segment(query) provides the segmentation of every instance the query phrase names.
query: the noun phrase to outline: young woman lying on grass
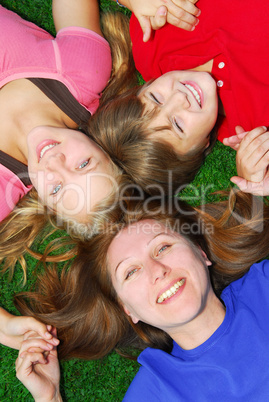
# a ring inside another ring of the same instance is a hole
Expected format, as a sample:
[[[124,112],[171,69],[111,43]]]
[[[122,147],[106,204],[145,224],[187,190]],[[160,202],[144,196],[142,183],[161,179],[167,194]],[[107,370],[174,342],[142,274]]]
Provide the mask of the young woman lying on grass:
[[[269,219],[268,208],[261,199],[242,194],[232,193],[228,201],[208,205],[202,210],[192,208],[180,202],[172,211],[155,201],[148,204],[146,208],[144,203],[128,203],[126,215],[119,209],[118,222],[108,224],[106,228],[83,246],[74,267],[62,276],[60,281],[51,281],[55,274],[50,270],[42,280],[36,294],[28,294],[30,301],[30,311],[23,297],[20,301],[20,308],[28,313],[35,311],[37,317],[58,326],[58,334],[61,341],[59,348],[60,355],[66,357],[100,358],[116,347],[140,345],[144,349],[138,360],[143,365],[126,395],[126,400],[201,400],[263,400],[268,393],[269,381],[267,366],[269,325],[264,315],[269,307],[268,290],[268,260],[253,264],[268,254]],[[50,378],[50,382],[46,388],[46,396],[59,397],[59,370],[56,347],[47,357],[30,347],[42,347],[42,340],[28,338],[22,346],[16,364],[17,376],[30,391],[36,400],[45,395],[43,385]],[[56,291],[62,297],[52,298]]]
[[[248,0],[242,8],[242,3],[223,0],[219,2],[200,0],[198,6],[201,11],[199,22],[194,31],[185,31],[168,24],[161,29],[154,32],[148,42],[143,42],[143,33],[135,17],[131,16],[130,27],[133,53],[136,67],[148,83],[109,103],[100,111],[101,143],[105,142],[112,133],[121,139],[123,131],[117,116],[129,114],[129,120],[141,125],[141,131],[149,142],[148,149],[144,145],[144,153],[137,152],[137,164],[140,170],[137,175],[128,154],[122,156],[120,146],[113,149],[115,161],[133,176],[140,185],[152,192],[157,192],[159,184],[166,186],[171,176],[175,189],[191,181],[199,169],[205,157],[211,150],[216,136],[227,145],[238,144],[239,137],[234,137],[236,126],[241,126],[248,131],[269,124],[268,118],[269,114],[267,98],[269,82],[265,73],[269,61],[266,49],[269,42],[269,31],[267,27],[268,3],[264,2],[257,3],[252,0]],[[116,118],[108,125],[102,128],[102,121],[108,113]],[[266,142],[269,134],[263,135],[257,140],[262,143]]]

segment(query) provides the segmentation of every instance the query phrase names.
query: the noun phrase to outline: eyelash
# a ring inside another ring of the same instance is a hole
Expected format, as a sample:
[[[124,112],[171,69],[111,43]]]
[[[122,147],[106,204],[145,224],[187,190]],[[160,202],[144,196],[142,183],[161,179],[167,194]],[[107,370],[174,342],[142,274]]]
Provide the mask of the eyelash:
[[[176,128],[177,129],[179,129],[183,134],[183,130],[179,125],[176,120],[177,119],[173,119],[173,123]]]
[[[90,164],[91,158],[89,158],[89,159],[83,162],[78,168],[79,169],[84,169],[87,165],[88,167],[89,162]],[[86,165],[83,164],[87,163],[86,164]],[[84,165],[83,167],[81,166]]]
[[[164,251],[171,247],[172,246],[167,244],[165,245],[164,245],[160,248],[157,250],[157,256],[163,252]]]
[[[136,271],[137,273],[138,268],[134,268],[130,270],[127,274],[125,278],[125,280],[128,280],[130,276],[132,276]]]
[[[161,105],[162,104],[152,92],[150,92],[150,95],[153,100],[158,104]]]
[[[60,191],[62,187],[62,183],[61,183],[57,185],[56,185],[53,190],[51,194],[52,195],[54,196],[58,194],[59,190]]]

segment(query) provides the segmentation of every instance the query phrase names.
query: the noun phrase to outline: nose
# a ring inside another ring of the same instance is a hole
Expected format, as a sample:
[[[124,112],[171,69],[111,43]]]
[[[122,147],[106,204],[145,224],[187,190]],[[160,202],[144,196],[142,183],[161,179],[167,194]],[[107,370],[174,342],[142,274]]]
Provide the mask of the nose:
[[[164,264],[160,261],[153,258],[152,258],[149,264],[150,277],[153,284],[160,280],[164,279],[166,276],[171,270],[168,266]]]
[[[64,154],[62,153],[58,153],[54,155],[51,155],[48,159],[46,164],[46,168],[51,171],[57,171],[63,167],[65,167],[66,159]]]
[[[190,108],[191,104],[186,93],[180,90],[175,90],[175,91],[171,98],[171,103],[175,106],[180,106],[185,109],[186,109]]]

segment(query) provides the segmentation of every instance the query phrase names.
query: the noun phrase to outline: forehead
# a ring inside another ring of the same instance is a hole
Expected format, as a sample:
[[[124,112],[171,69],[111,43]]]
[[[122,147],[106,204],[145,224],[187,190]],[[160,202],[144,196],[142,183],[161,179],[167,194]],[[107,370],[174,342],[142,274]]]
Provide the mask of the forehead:
[[[139,251],[139,247],[146,247],[150,241],[159,235],[166,234],[172,236],[181,237],[178,233],[171,230],[164,224],[157,221],[148,219],[130,225],[121,230],[118,234],[112,241],[109,247],[108,252],[109,257],[115,258],[120,254],[121,256],[131,250]]]

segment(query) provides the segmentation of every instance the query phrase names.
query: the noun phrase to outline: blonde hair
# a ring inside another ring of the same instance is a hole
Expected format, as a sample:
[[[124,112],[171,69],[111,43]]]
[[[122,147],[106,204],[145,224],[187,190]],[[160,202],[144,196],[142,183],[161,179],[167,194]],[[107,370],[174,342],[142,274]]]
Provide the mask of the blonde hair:
[[[129,18],[125,15],[119,12],[115,13],[110,12],[108,13],[101,13],[101,27],[105,38],[106,38],[110,45],[112,57],[112,70],[110,79],[108,84],[104,90],[101,99],[101,104],[109,99],[113,98],[116,95],[120,94],[138,84],[137,78],[137,74],[132,54],[132,45],[129,30]]]
[[[109,219],[115,207],[121,187],[128,185],[130,183],[118,168],[114,166],[114,170],[117,175],[113,183],[113,187],[109,195],[99,203],[87,217],[86,223],[77,222],[73,219],[61,217],[41,203],[38,197],[37,191],[33,189],[25,196],[20,201],[15,208],[0,224],[0,263],[2,263],[1,270],[3,273],[9,270],[9,278],[12,278],[15,266],[18,261],[24,273],[24,283],[26,280],[27,268],[24,254],[28,253],[38,260],[49,262],[60,262],[67,261],[76,255],[78,242],[88,239],[103,227]],[[50,236],[54,236],[54,239],[50,240],[43,253],[36,252],[32,247],[36,241],[50,239]]]
[[[119,189],[114,187],[110,195],[97,206],[89,217],[87,224],[80,223],[70,219],[62,219],[50,210],[39,201],[37,193],[33,188],[27,195],[23,197],[15,208],[0,224],[0,263],[3,263],[1,269],[3,273],[9,270],[10,277],[12,277],[15,265],[18,260],[23,270],[25,280],[27,268],[24,256],[26,251],[39,260],[53,261],[56,262],[65,261],[73,257],[76,253],[76,242],[90,237],[107,218],[108,213],[115,201],[115,195]],[[131,42],[129,34],[129,19],[121,13],[102,13],[101,18],[104,35],[110,43],[112,54],[113,69],[109,83],[102,96],[103,101],[116,93],[120,93],[136,83],[136,74],[131,51]],[[45,233],[46,237],[54,234],[58,230],[66,230],[68,234],[61,232],[57,238],[50,242],[43,255],[30,249],[35,240]],[[125,179],[121,177],[122,171],[111,161],[116,178],[116,182],[121,186]],[[67,250],[63,252],[58,256],[49,256],[49,254],[63,246],[67,246]],[[82,128],[86,129],[82,123]]]

